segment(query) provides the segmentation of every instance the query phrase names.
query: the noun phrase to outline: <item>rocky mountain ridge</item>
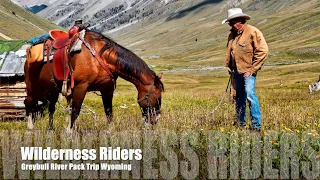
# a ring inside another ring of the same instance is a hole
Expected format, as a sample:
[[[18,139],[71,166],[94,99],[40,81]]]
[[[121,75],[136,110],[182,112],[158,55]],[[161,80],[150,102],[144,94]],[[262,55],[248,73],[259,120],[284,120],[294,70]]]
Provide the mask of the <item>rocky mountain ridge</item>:
[[[79,0],[55,0],[47,1],[39,0],[35,1],[21,0],[11,0],[21,6],[29,9],[44,5],[48,6],[41,11],[37,13],[41,17],[45,18],[54,23],[65,28],[71,27],[76,19],[82,19],[86,22],[90,23],[95,30],[101,31],[113,29],[117,27],[136,22],[155,13],[158,9],[162,8],[167,5],[176,1],[177,0]]]

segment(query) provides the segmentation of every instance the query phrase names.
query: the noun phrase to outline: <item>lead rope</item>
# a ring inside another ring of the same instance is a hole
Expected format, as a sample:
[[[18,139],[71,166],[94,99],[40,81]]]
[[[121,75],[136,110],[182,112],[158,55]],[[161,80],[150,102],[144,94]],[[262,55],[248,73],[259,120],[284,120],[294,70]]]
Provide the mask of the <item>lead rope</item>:
[[[221,104],[225,97],[228,91],[229,86],[231,82],[232,75],[230,75],[226,89],[220,101],[216,107],[208,114],[206,114],[200,117],[200,119],[207,118],[205,117],[211,116],[216,112],[221,105]]]
[[[97,117],[97,113],[89,108],[85,103],[82,103],[82,107],[83,105],[87,110],[86,112],[86,110],[82,108],[80,110],[82,115],[83,114],[89,114],[93,115],[93,116],[96,121]],[[65,107],[59,102],[61,101],[57,101],[59,106],[62,108],[65,113],[71,114],[71,107],[67,106],[69,107]]]

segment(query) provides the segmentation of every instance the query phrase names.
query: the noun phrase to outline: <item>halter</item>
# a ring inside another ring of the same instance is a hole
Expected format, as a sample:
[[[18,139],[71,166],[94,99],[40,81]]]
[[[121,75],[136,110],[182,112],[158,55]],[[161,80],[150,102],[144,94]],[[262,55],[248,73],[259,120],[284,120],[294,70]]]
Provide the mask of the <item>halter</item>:
[[[150,101],[150,93],[151,93],[154,86],[155,86],[154,83],[154,81],[151,86],[145,96],[139,99],[137,102],[140,103],[145,100],[147,100],[147,109],[148,109],[145,115],[147,116],[147,119],[143,120],[145,121],[145,123],[149,121],[150,115],[149,109],[153,108],[152,107]],[[144,113],[143,108],[140,108],[142,114],[144,115],[145,111]]]
[[[150,103],[150,94],[152,90],[155,85],[154,86],[154,82],[153,82],[151,87],[149,89],[145,96],[139,99],[137,102],[140,103],[145,100],[147,99],[148,103],[147,106],[150,107],[151,106]]]

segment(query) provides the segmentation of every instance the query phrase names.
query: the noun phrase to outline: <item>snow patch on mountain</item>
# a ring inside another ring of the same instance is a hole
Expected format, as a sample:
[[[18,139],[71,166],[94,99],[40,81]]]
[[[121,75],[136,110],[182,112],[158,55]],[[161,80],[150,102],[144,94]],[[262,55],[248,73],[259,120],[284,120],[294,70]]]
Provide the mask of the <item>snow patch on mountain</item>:
[[[46,5],[48,6],[56,2],[58,0],[48,0],[50,1],[46,0],[10,0],[14,3],[22,7],[30,7],[38,5]]]

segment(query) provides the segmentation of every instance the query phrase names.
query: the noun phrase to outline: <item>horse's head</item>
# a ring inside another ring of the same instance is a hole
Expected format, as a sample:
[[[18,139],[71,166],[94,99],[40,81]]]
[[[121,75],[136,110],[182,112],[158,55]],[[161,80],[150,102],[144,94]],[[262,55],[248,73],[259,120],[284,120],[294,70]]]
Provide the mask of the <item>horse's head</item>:
[[[140,106],[142,112],[143,120],[146,122],[150,122],[153,126],[157,123],[160,118],[161,108],[161,95],[164,90],[164,88],[163,84],[160,79],[162,78],[162,74],[157,75],[159,76],[155,76],[154,81],[150,86],[147,86],[141,89],[138,94],[138,102]]]

